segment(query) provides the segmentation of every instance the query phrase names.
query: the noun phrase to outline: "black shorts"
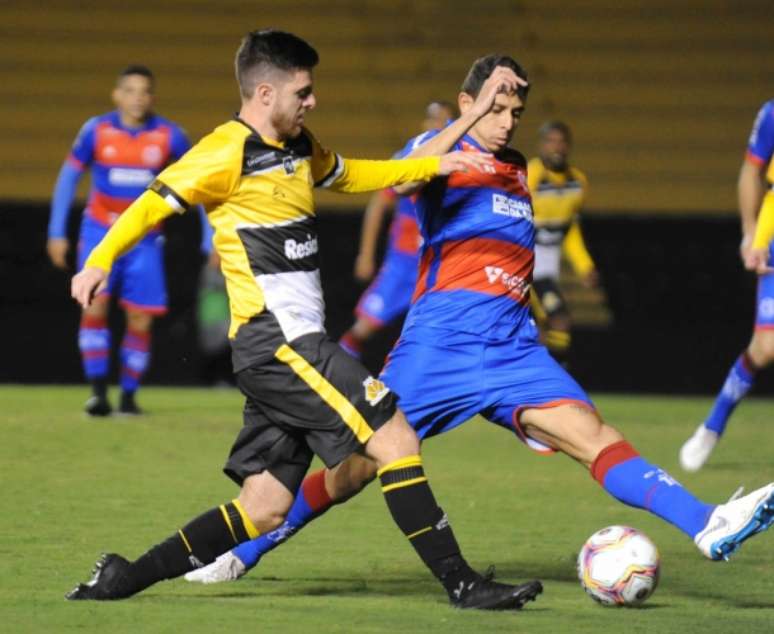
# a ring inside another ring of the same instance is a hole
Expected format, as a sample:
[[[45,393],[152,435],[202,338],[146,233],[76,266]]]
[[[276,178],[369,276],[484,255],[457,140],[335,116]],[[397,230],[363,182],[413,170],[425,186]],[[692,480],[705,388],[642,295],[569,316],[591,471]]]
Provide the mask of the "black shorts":
[[[538,303],[538,311],[543,313],[546,317],[569,317],[569,313],[567,305],[556,280],[549,277],[535,279],[532,286]]]
[[[243,426],[233,446],[224,470],[227,475],[240,485],[247,476],[267,470],[295,494],[315,453],[328,467],[332,467],[362,448],[372,434],[392,417],[396,410],[396,398],[384,384],[370,375],[366,368],[322,333],[313,333],[279,344],[272,359],[237,372],[237,384],[246,397]]]

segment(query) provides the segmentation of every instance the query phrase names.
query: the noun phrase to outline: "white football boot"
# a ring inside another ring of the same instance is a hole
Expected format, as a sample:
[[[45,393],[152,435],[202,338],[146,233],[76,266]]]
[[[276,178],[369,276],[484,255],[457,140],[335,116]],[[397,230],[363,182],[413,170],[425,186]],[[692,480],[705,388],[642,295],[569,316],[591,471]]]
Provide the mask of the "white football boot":
[[[237,580],[247,572],[245,565],[239,558],[230,551],[217,557],[215,561],[206,566],[196,569],[185,574],[185,579],[190,582],[206,584],[212,584]]]
[[[694,433],[682,446],[679,453],[679,459],[681,467],[686,471],[691,472],[698,471],[708,459],[719,439],[718,434],[701,424]]]
[[[774,521],[774,482],[736,499],[734,495],[729,502],[717,506],[711,515],[704,529],[695,536],[694,542],[702,553],[711,560],[727,560],[741,545],[747,539],[767,529]]]

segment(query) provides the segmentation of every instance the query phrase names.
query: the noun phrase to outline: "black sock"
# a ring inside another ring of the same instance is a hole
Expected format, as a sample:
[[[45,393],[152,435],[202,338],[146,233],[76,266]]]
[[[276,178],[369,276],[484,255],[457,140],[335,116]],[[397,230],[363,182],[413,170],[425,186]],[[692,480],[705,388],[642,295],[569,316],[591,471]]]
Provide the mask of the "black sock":
[[[107,394],[108,382],[106,377],[102,377],[91,380],[93,395],[100,399],[107,399]]]
[[[421,457],[417,455],[397,460],[378,471],[385,500],[395,522],[407,537],[424,563],[441,582],[449,593],[458,587],[460,582],[468,582],[478,578],[477,574],[469,567],[463,558],[445,513],[437,504],[423,471]]]
[[[134,594],[161,580],[175,578],[191,570],[209,564],[219,555],[229,550],[238,544],[258,536],[258,532],[244,513],[236,500],[232,502],[212,509],[197,517],[169,538],[153,547],[131,564],[126,574],[124,591],[127,596]]]

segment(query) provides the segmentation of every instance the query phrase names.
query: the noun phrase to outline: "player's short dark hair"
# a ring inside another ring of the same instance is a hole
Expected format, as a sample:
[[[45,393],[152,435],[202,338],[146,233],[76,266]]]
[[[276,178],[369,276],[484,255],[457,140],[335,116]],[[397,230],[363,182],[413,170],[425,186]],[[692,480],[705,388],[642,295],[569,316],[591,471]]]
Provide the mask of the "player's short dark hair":
[[[477,97],[483,85],[486,80],[497,66],[504,66],[510,68],[520,77],[525,80],[528,79],[526,71],[510,56],[498,54],[491,54],[480,58],[475,61],[469,71],[461,87],[461,91],[473,97]],[[523,86],[519,85],[515,93],[523,100],[525,100],[529,91],[529,86]]]
[[[538,137],[541,141],[551,132],[556,131],[560,133],[568,143],[572,144],[572,133],[569,125],[562,121],[558,120],[550,120],[543,123],[538,130]]]
[[[243,38],[235,59],[236,77],[243,97],[250,98],[254,92],[260,74],[271,68],[287,71],[299,69],[312,69],[319,61],[319,56],[316,50],[302,38],[290,33],[274,29],[264,29],[250,32]]]
[[[154,83],[155,79],[153,72],[147,66],[139,64],[133,64],[124,68],[118,75],[118,81],[119,81],[128,76],[133,75],[137,75],[145,77]]]

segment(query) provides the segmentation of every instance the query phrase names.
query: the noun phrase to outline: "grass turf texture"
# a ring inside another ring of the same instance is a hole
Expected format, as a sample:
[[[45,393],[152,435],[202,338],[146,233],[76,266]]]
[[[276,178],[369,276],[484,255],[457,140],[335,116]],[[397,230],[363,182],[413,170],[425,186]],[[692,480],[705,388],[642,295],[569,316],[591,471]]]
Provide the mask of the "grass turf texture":
[[[62,597],[78,581],[86,579],[100,551],[116,551],[133,558],[202,511],[234,496],[237,490],[219,471],[240,423],[241,399],[237,392],[196,389],[143,389],[139,402],[152,414],[139,419],[88,420],[80,413],[85,388],[0,386],[0,483],[0,630],[10,632],[194,632],[233,631],[286,632],[617,632],[771,632],[774,619],[774,533],[752,539],[728,564],[707,562],[681,533],[646,513],[625,507],[606,495],[583,470],[564,456],[544,457],[533,454],[509,433],[478,420],[424,445],[425,465],[438,499],[448,513],[469,561],[481,570],[493,562],[502,580],[543,579],[545,594],[518,614],[455,612],[389,518],[379,490],[374,485],[346,505],[335,509],[285,546],[266,557],[253,573],[236,583],[204,587],[179,580],[163,583],[128,601],[109,603],[68,603]],[[595,400],[607,419],[617,425],[638,448],[707,500],[721,502],[741,483],[750,489],[772,479],[770,416],[772,401],[750,399],[739,408],[728,435],[705,470],[687,476],[677,466],[677,450],[709,408],[709,399],[601,396]],[[575,556],[583,541],[596,530],[610,524],[630,524],[643,530],[657,543],[662,556],[662,582],[643,609],[601,608],[585,596],[575,577]]]

